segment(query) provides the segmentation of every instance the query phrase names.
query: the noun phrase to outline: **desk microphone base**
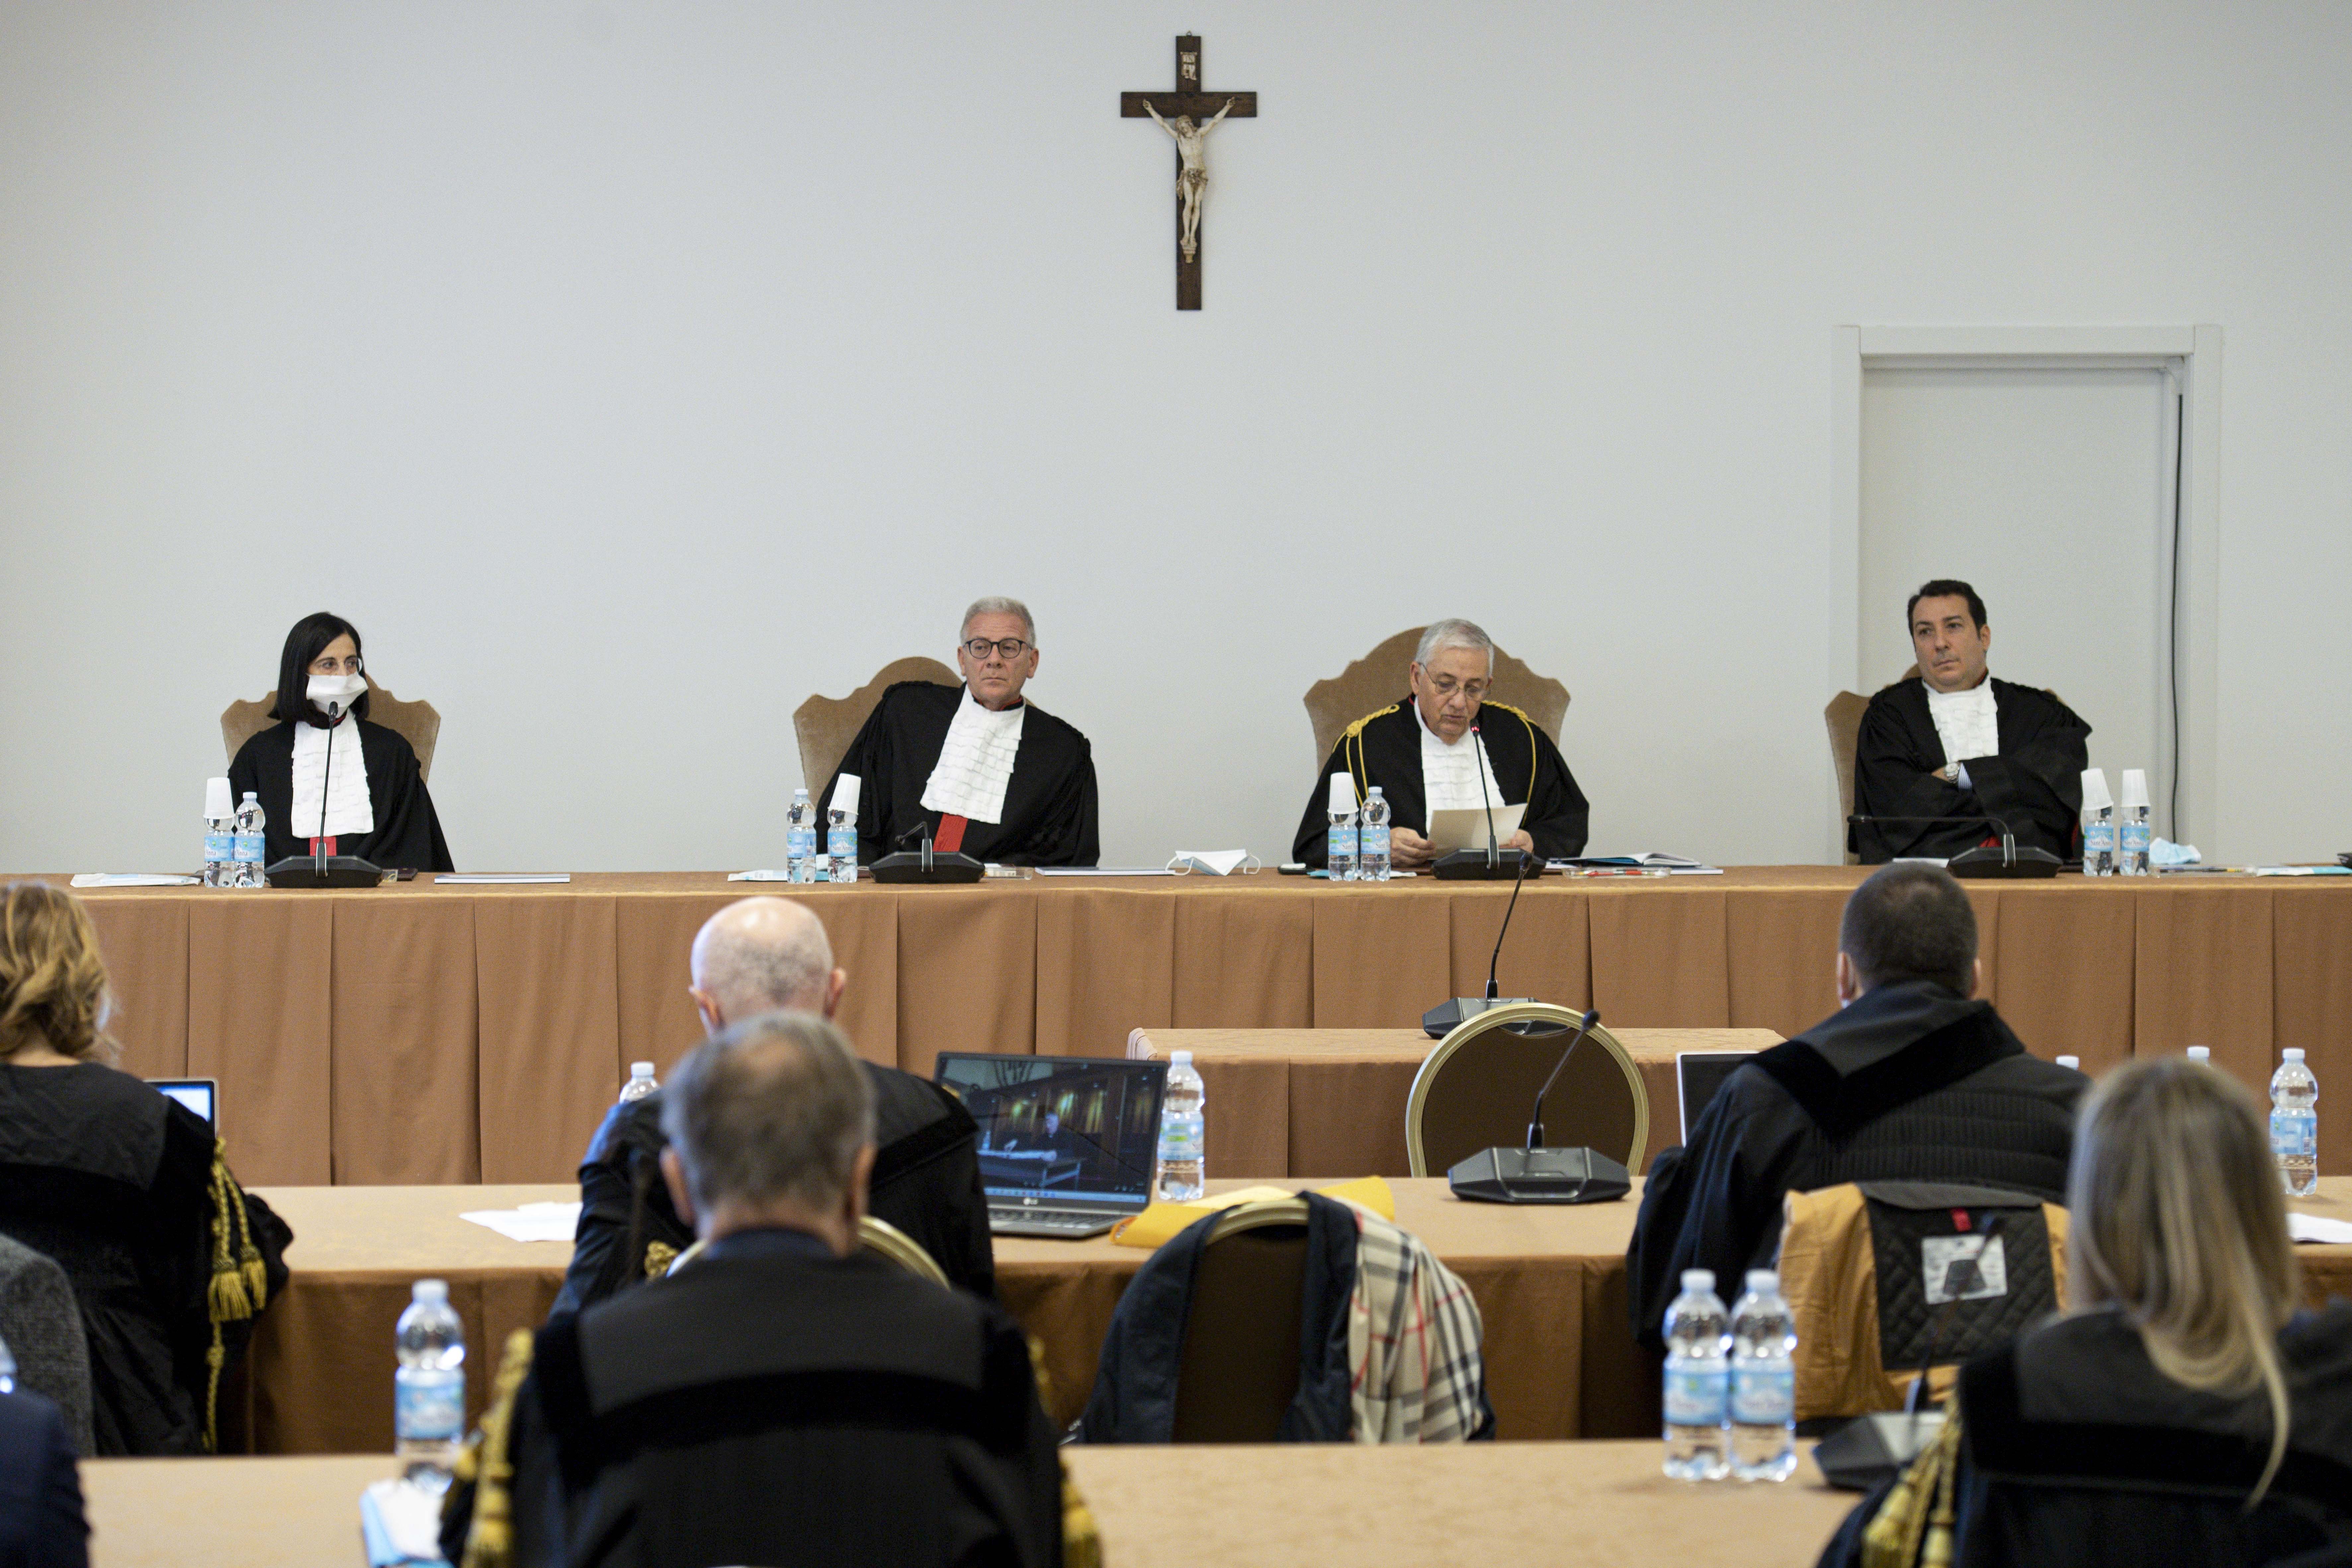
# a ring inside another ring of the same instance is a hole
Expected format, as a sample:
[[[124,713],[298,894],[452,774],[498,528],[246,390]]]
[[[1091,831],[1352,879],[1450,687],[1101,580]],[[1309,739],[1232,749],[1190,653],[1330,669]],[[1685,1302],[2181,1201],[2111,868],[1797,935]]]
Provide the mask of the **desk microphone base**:
[[[1630,1174],[1624,1165],[1590,1148],[1491,1148],[1460,1162],[1448,1173],[1449,1186],[1455,1196],[1468,1200],[1519,1205],[1571,1205],[1620,1200],[1630,1193]]]
[[[381,884],[383,875],[383,869],[361,858],[339,855],[327,857],[322,871],[315,856],[289,856],[264,868],[267,884],[273,889],[299,889],[373,888]]]
[[[874,881],[884,884],[969,884],[981,880],[985,868],[981,861],[959,852],[934,852],[929,855],[916,849],[888,854],[874,863],[871,868]]]
[[[1519,876],[1519,857],[1526,852],[1515,850],[1505,852],[1490,858],[1486,851],[1479,849],[1465,849],[1453,852],[1434,861],[1431,874],[1439,880],[1485,880],[1513,881]],[[1529,875],[1541,875],[1543,868],[1539,863],[1529,867]]]
[[[1424,1013],[1422,1023],[1425,1034],[1432,1039],[1441,1039],[1465,1021],[1490,1009],[1512,1005],[1535,999],[1529,998],[1511,998],[1456,997]],[[1541,1023],[1540,1031],[1549,1031],[1557,1026]],[[1519,1029],[1515,1032],[1528,1033],[1538,1031]]]
[[[1957,879],[2036,879],[2056,877],[2062,864],[2058,858],[2036,847],[2021,847],[2015,849],[2013,860],[2005,859],[2002,848],[1983,845],[1948,858],[1945,868]]]

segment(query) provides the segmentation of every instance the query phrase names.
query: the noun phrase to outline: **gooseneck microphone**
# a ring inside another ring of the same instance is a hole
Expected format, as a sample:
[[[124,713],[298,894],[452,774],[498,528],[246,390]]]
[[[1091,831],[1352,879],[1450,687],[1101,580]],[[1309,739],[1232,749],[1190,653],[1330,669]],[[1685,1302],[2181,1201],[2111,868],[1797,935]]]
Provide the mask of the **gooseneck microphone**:
[[[1596,1008],[1588,1010],[1582,1016],[1578,1029],[1536,1096],[1525,1147],[1529,1152],[1538,1149],[1546,1142],[1541,1112],[1545,1100],[1576,1048],[1599,1021],[1599,1014]]]
[[[1525,869],[1530,857],[1521,854],[1517,858],[1517,871],[1514,878],[1514,886],[1490,960],[1489,975],[1483,996],[1490,1002],[1498,999],[1499,992],[1497,976],[1500,953],[1524,879]]]
[[[350,699],[329,699],[320,710],[328,717],[326,754],[322,769],[320,813],[312,849],[309,855],[290,855],[264,868],[266,884],[276,889],[353,889],[376,886],[383,880],[383,869],[361,857],[328,853],[326,832],[335,731],[349,717]]]
[[[1499,849],[1494,820],[1492,793],[1490,789],[1480,727],[1474,723],[1469,728],[1473,752],[1477,766],[1488,832],[1487,859],[1490,866],[1499,862]],[[1490,987],[1489,995],[1494,994]]]
[[[313,870],[323,880],[328,871],[325,830],[331,771],[333,734],[343,716],[343,702],[338,699],[331,699],[324,709],[331,721],[326,731],[327,742],[321,784],[321,801],[319,830],[313,840]]]
[[[1467,731],[1476,763],[1488,830],[1488,842],[1483,855],[1473,849],[1459,849],[1438,858],[1432,868],[1432,873],[1437,879],[1502,879],[1506,871],[1494,817],[1494,792],[1489,786],[1488,770],[1479,725],[1474,724]],[[1511,873],[1515,879],[1525,872],[1528,851],[1514,851],[1518,859]],[[1537,875],[1543,874],[1538,864]]]

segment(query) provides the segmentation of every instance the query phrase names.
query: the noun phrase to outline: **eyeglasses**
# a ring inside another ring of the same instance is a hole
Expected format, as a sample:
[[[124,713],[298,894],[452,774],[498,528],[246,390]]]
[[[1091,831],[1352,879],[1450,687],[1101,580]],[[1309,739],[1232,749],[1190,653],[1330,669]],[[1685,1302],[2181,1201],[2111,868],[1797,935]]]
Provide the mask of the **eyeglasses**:
[[[964,650],[974,660],[984,660],[992,649],[1008,661],[1017,658],[1032,646],[1023,638],[1009,638],[995,640],[985,638],[973,638],[963,645]]]
[[[1458,685],[1449,677],[1432,677],[1431,685],[1440,697],[1451,697],[1458,690],[1472,702],[1483,702],[1492,685],[1492,681],[1471,681]]]

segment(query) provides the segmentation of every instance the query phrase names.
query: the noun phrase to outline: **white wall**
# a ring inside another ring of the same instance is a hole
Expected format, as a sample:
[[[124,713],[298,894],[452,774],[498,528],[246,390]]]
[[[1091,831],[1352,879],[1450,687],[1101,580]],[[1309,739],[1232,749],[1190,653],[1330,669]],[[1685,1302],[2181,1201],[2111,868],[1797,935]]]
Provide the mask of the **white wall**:
[[[1603,848],[1663,847],[1738,863],[1818,858],[1827,767],[1831,352],[1837,322],[2219,322],[2223,328],[2221,855],[2314,858],[2347,846],[2339,783],[2352,762],[2334,669],[2351,552],[2352,10],[2271,5],[1040,5],[10,3],[0,31],[0,869],[158,868],[191,861],[223,703],[269,686],[285,626],[320,605],[358,621],[378,677],[446,715],[434,790],[462,866],[714,868],[774,861],[795,764],[789,710],[910,650],[945,654],[966,598],[1012,591],[1037,609],[1046,659],[1034,696],[1095,738],[1109,861],[1156,860],[1179,843],[1280,850],[1313,782],[1302,689],[1399,626],[1465,613],[1576,692],[1565,738]],[[1203,314],[1172,311],[1168,146],[1115,95],[1171,80],[1171,37],[1204,32],[1208,84],[1260,90],[1263,117],[1215,133]]]

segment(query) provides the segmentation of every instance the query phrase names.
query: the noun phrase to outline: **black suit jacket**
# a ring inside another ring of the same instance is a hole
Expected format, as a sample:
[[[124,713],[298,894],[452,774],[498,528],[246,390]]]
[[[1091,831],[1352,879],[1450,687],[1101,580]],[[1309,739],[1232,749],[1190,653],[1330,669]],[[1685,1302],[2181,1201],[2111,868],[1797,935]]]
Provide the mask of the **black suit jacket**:
[[[0,1568],[86,1568],[88,1529],[79,1481],[75,1451],[60,1411],[48,1400],[28,1393],[0,1394]]]

